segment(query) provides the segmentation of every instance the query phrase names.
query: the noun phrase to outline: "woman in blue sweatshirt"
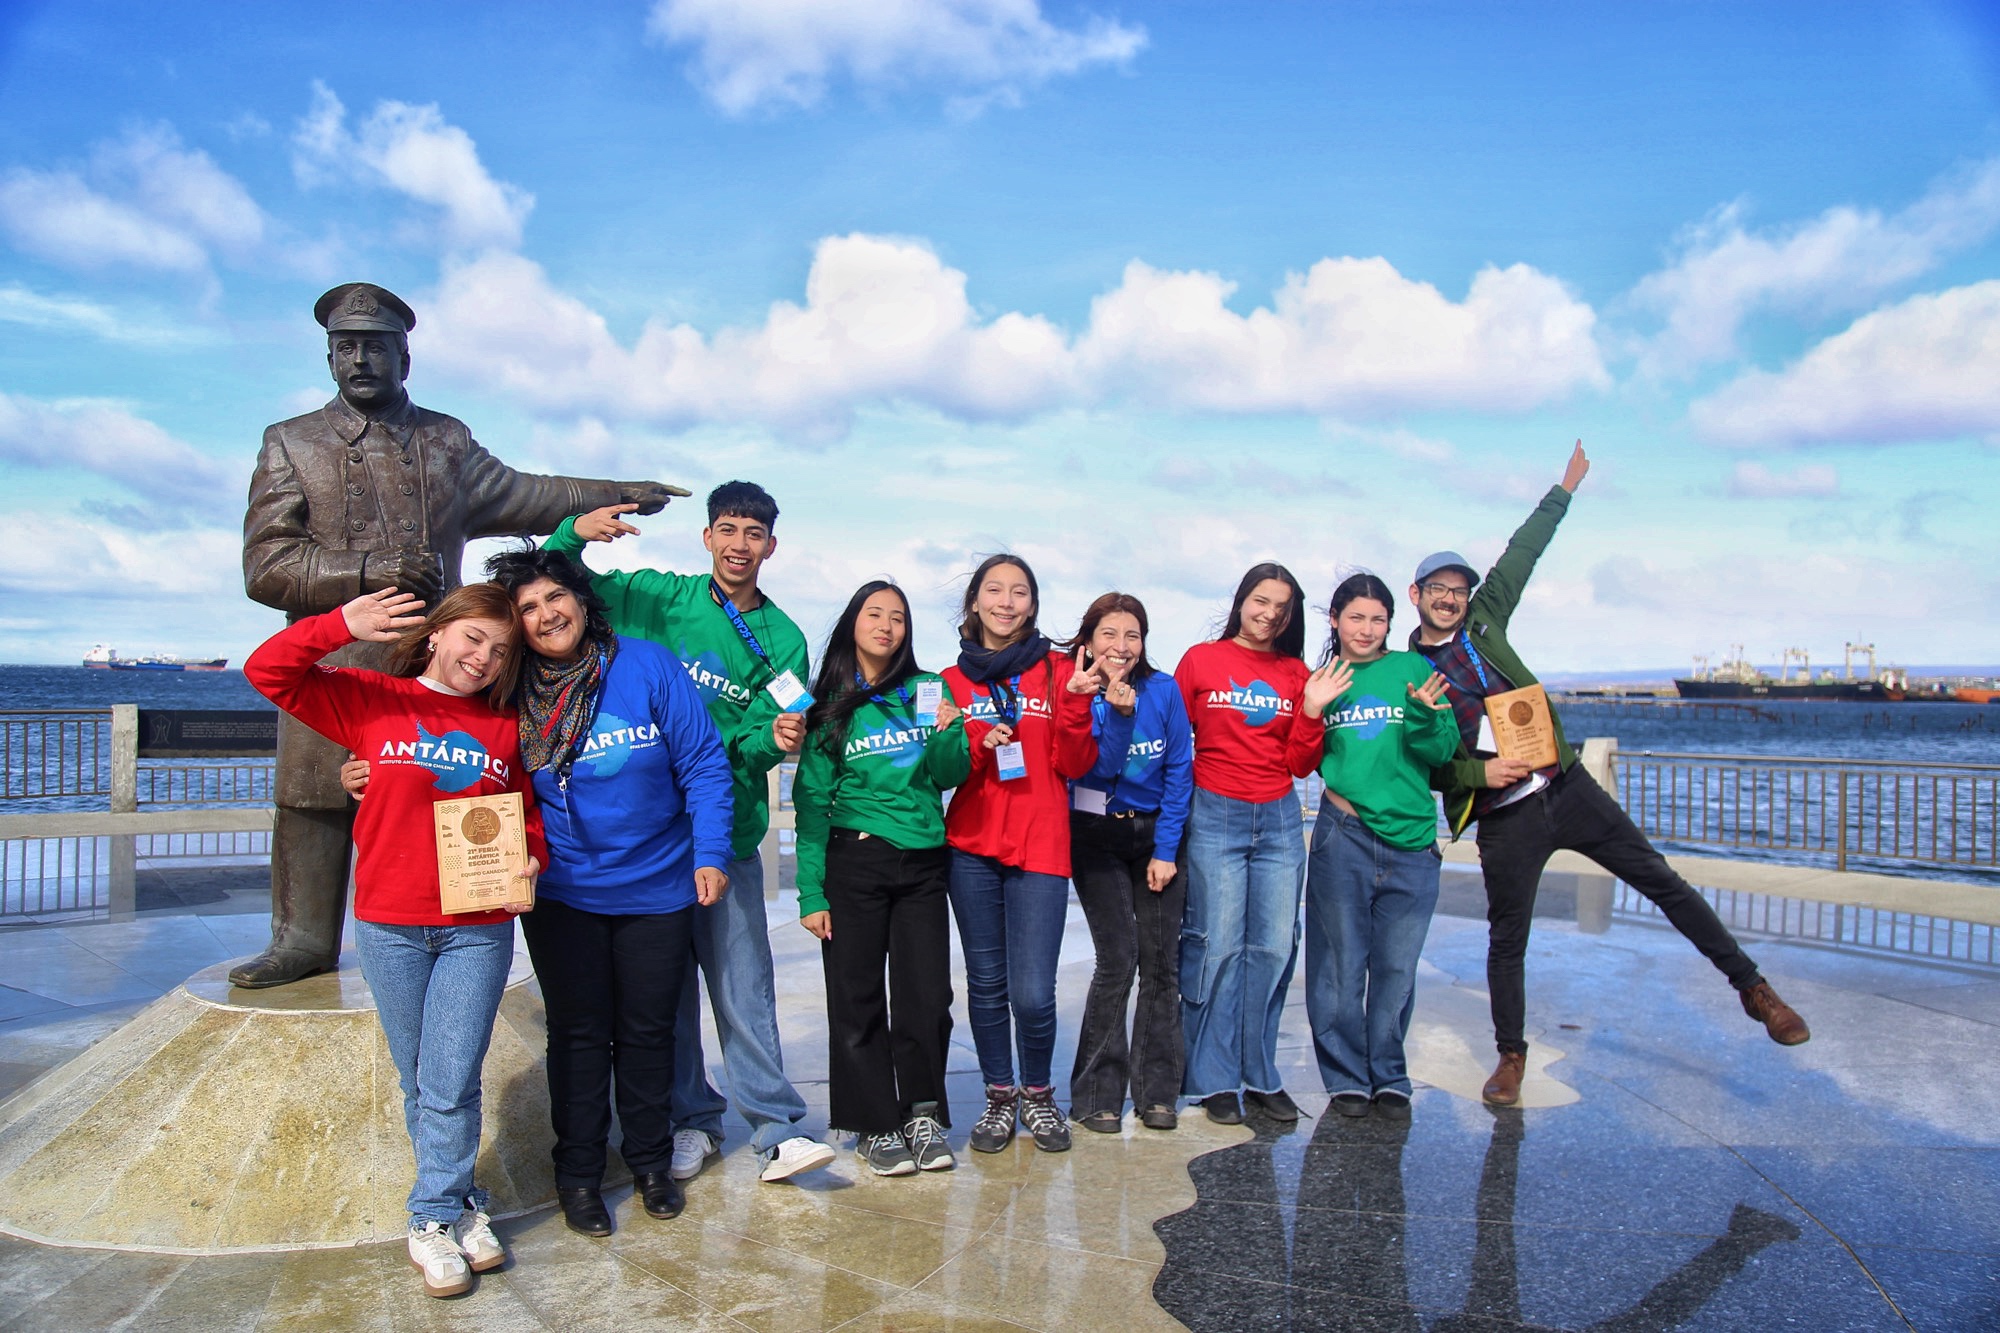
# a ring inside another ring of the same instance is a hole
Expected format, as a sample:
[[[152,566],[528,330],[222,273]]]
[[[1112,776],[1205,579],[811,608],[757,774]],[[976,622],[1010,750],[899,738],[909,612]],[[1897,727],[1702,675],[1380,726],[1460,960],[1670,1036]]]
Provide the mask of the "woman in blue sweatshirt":
[[[540,880],[537,908],[521,921],[547,1007],[549,1087],[558,1196],[568,1227],[585,1235],[607,1236],[613,1228],[600,1192],[606,1157],[614,1076],[623,1155],[643,1206],[652,1217],[674,1217],[684,1206],[683,1188],[671,1175],[672,1136],[669,1115],[677,1008],[690,949],[694,905],[715,902],[726,889],[732,822],[731,772],[716,730],[682,663],[660,644],[613,634],[585,569],[555,551],[504,552],[488,562],[488,573],[513,595],[531,655],[523,667],[518,695],[522,755],[542,809],[552,863]]]
[[[1091,705],[1099,758],[1091,772],[1071,784],[1072,877],[1093,938],[1097,962],[1085,1009],[1071,1082],[1072,1118],[1091,1131],[1119,1133],[1128,1085],[1142,1124],[1154,1129],[1173,1130],[1185,1066],[1179,991],[1179,939],[1186,889],[1180,846],[1193,791],[1191,727],[1175,678],[1153,667],[1146,655],[1147,614],[1139,599],[1112,591],[1092,602],[1068,648],[1083,647],[1108,683]],[[1136,968],[1139,981],[1138,1003],[1128,1044],[1124,1018]]]

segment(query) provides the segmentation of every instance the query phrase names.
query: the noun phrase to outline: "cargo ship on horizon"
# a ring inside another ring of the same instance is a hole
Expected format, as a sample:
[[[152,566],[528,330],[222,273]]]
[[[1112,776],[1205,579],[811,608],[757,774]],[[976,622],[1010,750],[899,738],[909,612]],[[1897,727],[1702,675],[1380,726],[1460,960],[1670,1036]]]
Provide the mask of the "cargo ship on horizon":
[[[1774,679],[1745,659],[1743,645],[1733,645],[1731,657],[1711,668],[1704,657],[1696,657],[1693,676],[1673,680],[1676,690],[1682,699],[1699,700],[1733,699],[1892,702],[1905,700],[1908,688],[1908,674],[1893,666],[1877,672],[1874,645],[1849,643],[1845,647],[1844,674],[1838,678],[1828,670],[1815,680],[1806,650],[1788,647],[1782,654],[1780,675]],[[1867,675],[1855,677],[1854,658],[1866,657]],[[1794,659],[1799,667],[1796,679],[1793,674]]]
[[[149,655],[135,658],[121,658],[115,650],[104,644],[96,644],[83,656],[82,665],[89,668],[121,670],[176,671],[221,671],[227,667],[227,658],[207,659],[189,659],[170,654]]]

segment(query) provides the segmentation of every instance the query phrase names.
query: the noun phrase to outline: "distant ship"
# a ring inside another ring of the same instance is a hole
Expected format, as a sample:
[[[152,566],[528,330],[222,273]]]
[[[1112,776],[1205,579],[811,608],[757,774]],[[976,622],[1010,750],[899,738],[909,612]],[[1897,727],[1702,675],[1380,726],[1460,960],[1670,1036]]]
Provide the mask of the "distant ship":
[[[1780,676],[1774,679],[1745,660],[1742,645],[1733,645],[1732,656],[1716,667],[1709,667],[1705,658],[1697,658],[1694,675],[1673,681],[1681,698],[1695,700],[1740,699],[1775,700],[1849,700],[1873,702],[1891,702],[1904,700],[1908,683],[1906,674],[1893,667],[1880,672],[1876,670],[1874,644],[1846,644],[1844,675],[1836,678],[1829,671],[1814,679],[1806,650],[1794,648],[1784,650]],[[1867,659],[1867,676],[1855,678],[1854,659],[1859,654]],[[1795,658],[1800,667],[1794,679],[1792,665]]]
[[[115,650],[103,644],[96,644],[83,656],[82,665],[89,668],[123,670],[180,671],[220,671],[226,668],[227,659],[188,659],[169,654],[160,654],[131,658],[121,658]]]

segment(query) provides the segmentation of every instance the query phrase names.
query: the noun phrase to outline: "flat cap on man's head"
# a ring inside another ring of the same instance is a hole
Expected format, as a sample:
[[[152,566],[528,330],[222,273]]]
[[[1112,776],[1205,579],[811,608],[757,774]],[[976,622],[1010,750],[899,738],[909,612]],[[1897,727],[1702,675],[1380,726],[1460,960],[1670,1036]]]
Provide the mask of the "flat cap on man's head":
[[[328,332],[371,331],[407,334],[416,324],[416,315],[403,300],[384,288],[374,284],[357,282],[340,285],[323,294],[314,305],[314,317]]]
[[[1413,582],[1421,584],[1432,575],[1444,569],[1458,569],[1468,577],[1468,587],[1476,587],[1480,581],[1480,576],[1468,561],[1455,551],[1446,550],[1434,553],[1424,558],[1418,565]]]

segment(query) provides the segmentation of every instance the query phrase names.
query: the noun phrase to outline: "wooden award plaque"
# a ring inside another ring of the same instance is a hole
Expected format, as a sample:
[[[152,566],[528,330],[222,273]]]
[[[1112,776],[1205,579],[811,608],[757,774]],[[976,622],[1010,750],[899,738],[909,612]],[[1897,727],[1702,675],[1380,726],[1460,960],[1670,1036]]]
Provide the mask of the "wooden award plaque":
[[[442,912],[446,915],[490,911],[517,905],[533,906],[533,891],[519,876],[528,864],[522,794],[509,793],[434,802]]]
[[[1536,769],[1555,766],[1559,761],[1551,709],[1543,686],[1535,684],[1522,688],[1488,696],[1484,703],[1500,757],[1524,761]]]

